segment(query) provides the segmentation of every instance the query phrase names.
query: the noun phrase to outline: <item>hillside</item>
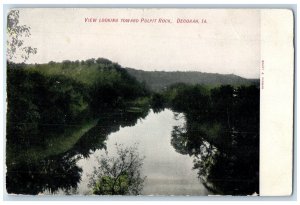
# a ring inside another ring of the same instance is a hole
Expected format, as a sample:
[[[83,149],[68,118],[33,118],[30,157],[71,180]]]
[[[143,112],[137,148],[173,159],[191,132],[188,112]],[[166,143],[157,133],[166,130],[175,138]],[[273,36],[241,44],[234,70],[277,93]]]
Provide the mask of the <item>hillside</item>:
[[[112,62],[109,60],[102,58],[96,59],[89,59],[85,61],[72,61],[66,60],[62,62],[50,62],[46,64],[36,64],[26,65],[25,67],[28,71],[40,73],[45,76],[50,76],[61,75],[66,77],[77,81],[88,86],[95,85],[93,84],[103,82],[115,83],[113,82],[128,80],[128,79],[133,80],[131,76],[127,75],[126,70],[116,63]]]
[[[105,59],[100,58],[83,61],[50,62],[47,64],[22,64],[8,63],[7,72],[7,102],[8,106],[7,113],[7,142],[11,145],[11,149],[17,149],[21,146],[30,147],[34,145],[40,145],[46,142],[45,139],[60,135],[64,132],[64,128],[84,123],[100,116],[104,113],[115,110],[134,110],[136,112],[142,112],[143,108],[147,108],[147,99],[149,93],[142,84],[126,72],[126,70],[117,64]],[[40,140],[41,134],[52,125],[56,127],[47,133],[47,137],[44,133]],[[54,131],[58,133],[51,134]]]
[[[206,73],[191,71],[184,72],[178,71],[173,72],[157,71],[148,71],[138,70],[130,68],[126,68],[127,72],[131,75],[135,77],[139,82],[144,82],[151,90],[156,91],[160,91],[165,89],[169,86],[176,83],[184,83],[193,85],[200,84],[214,87],[216,86],[228,84],[233,85],[244,85],[257,84],[258,79],[249,79],[243,78],[239,76],[231,74],[226,75],[224,74],[210,73]]]

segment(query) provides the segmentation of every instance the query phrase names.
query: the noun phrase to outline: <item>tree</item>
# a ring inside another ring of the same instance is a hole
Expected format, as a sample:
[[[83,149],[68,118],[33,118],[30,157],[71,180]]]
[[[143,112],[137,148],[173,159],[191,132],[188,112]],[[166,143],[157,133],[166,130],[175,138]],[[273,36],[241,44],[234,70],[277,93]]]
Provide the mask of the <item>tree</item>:
[[[165,98],[162,94],[158,93],[154,93],[152,96],[151,101],[151,106],[154,112],[156,113],[162,111],[164,108],[166,103],[166,99]]]
[[[96,61],[96,63],[101,64],[108,64],[106,65],[112,64],[112,61],[109,60],[104,58],[97,58]]]
[[[90,66],[94,64],[95,63],[95,59],[93,58],[89,59],[87,59],[86,62],[87,65]]]
[[[62,62],[62,68],[65,69],[70,67],[72,63],[70,60],[65,60],[63,61]]]
[[[30,27],[29,27],[25,25],[19,25],[19,11],[17,10],[11,10],[8,15],[7,18],[7,38],[8,36],[7,45],[7,59],[8,61],[12,61],[17,59],[21,57],[22,58],[24,62],[26,62],[31,54],[36,54],[37,52],[37,48],[33,48],[30,46],[24,46],[24,42],[23,39],[24,37],[28,37],[31,35],[30,31]]]
[[[117,153],[117,157],[109,157],[106,152],[106,156],[102,156],[100,160],[100,158],[98,158],[99,167],[94,167],[94,171],[90,178],[89,187],[92,187],[93,194],[100,195],[136,195],[140,194],[143,188],[143,184],[145,179],[141,174],[141,170],[143,163],[143,159],[138,154],[136,146],[129,147],[125,148],[121,145],[116,145]]]

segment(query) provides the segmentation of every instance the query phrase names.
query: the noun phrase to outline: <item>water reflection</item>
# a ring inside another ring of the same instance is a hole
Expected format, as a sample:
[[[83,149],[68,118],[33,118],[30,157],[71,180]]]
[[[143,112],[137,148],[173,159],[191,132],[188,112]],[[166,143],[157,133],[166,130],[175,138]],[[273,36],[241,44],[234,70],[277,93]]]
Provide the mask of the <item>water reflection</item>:
[[[112,112],[101,115],[98,124],[83,135],[80,139],[71,149],[64,153],[54,156],[49,156],[43,159],[35,159],[23,157],[15,158],[11,161],[7,162],[7,168],[6,185],[8,193],[23,194],[37,194],[47,191],[45,192],[55,193],[62,190],[67,194],[70,193],[75,193],[82,176],[82,168],[77,165],[78,160],[83,157],[87,157],[96,150],[105,148],[105,141],[110,133],[119,131],[120,127],[135,125],[139,119],[143,118],[148,115],[148,110],[138,111],[140,112],[124,111]],[[55,127],[51,127],[52,129],[47,130],[48,133],[55,132]],[[22,150],[23,153],[26,154],[26,150]]]
[[[49,157],[45,159],[38,161],[31,162],[30,160],[24,162],[20,162],[14,165],[8,167],[7,175],[6,179],[7,193],[26,194],[37,194],[44,191],[48,191],[54,193],[63,187],[67,192],[73,188],[76,188],[78,182],[80,181],[82,169],[76,165],[77,159],[68,155],[61,155],[53,157]]]
[[[110,157],[118,158],[118,155],[115,144],[121,144],[125,147],[130,147],[136,143],[138,143],[138,152],[140,156],[145,156],[143,167],[141,171],[142,175],[147,177],[146,178],[141,195],[207,195],[211,193],[202,185],[197,176],[197,170],[193,170],[193,158],[187,155],[184,155],[177,153],[171,144],[171,132],[174,125],[178,126],[184,123],[183,115],[178,113],[178,120],[173,119],[173,111],[169,109],[165,109],[163,112],[157,113],[150,111],[146,118],[138,121],[137,125],[130,127],[125,127],[114,133],[110,134],[105,142],[107,147],[107,151]],[[88,186],[89,178],[88,176],[93,173],[93,167],[99,163],[97,159],[103,155],[105,156],[105,150],[97,150],[89,156],[89,158],[79,160],[78,162],[79,166],[83,167],[82,179],[79,185],[78,190],[80,194],[92,194],[92,190]]]
[[[105,142],[109,134],[115,132],[119,131],[120,127],[134,126],[139,120],[145,118],[148,114],[150,110],[144,110],[141,112],[136,112],[124,111],[114,112],[102,114],[97,125],[86,133],[73,147],[69,152],[73,155],[81,155],[86,158],[87,157],[98,149],[106,148]]]
[[[26,194],[36,194],[48,192],[53,193],[63,190],[64,194],[79,193],[89,193],[84,184],[86,172],[95,165],[94,157],[106,148],[113,155],[112,145],[117,142],[126,145],[138,141],[140,145],[139,153],[146,156],[143,170],[147,178],[144,189],[143,194],[173,194],[206,195],[211,193],[220,194],[241,195],[259,193],[259,117],[259,100],[255,92],[252,97],[243,98],[242,91],[238,98],[227,99],[228,102],[212,103],[211,111],[203,112],[199,110],[190,110],[174,112],[169,109],[164,110],[158,106],[151,112],[147,109],[143,110],[131,109],[125,111],[119,110],[100,115],[98,124],[83,135],[70,150],[55,156],[49,156],[41,159],[25,158],[15,158],[7,164],[7,193]],[[43,131],[50,134],[55,128]],[[138,120],[147,117],[143,122]],[[19,152],[26,153],[26,149]],[[223,99],[223,96],[216,99]],[[203,184],[199,183],[199,178]]]
[[[231,112],[226,112],[226,104],[219,106],[219,110],[213,108],[211,113],[206,114],[198,112],[184,112],[185,124],[173,127],[171,143],[178,153],[189,155],[194,157],[194,169],[198,170],[198,176],[208,190],[216,194],[235,195],[250,195],[254,193],[259,193],[259,109],[259,100],[256,94],[253,98],[255,103],[249,103],[241,100],[231,104]],[[219,115],[220,109],[225,109],[224,116]]]
[[[194,164],[194,169],[198,169],[198,175],[201,180],[208,189],[213,192],[219,194],[242,195],[247,194],[258,193],[258,164],[259,160],[258,149],[258,138],[256,134],[252,133],[243,132],[233,127],[230,131],[221,123],[206,123],[209,121],[196,120],[187,114],[186,119],[186,124],[182,126],[177,126],[173,127],[171,143],[177,152],[195,157]]]

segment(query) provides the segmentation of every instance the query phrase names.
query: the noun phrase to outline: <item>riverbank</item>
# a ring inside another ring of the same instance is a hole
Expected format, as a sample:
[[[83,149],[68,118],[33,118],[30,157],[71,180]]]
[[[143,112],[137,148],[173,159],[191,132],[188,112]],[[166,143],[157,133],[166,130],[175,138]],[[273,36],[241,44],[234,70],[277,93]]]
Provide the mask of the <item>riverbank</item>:
[[[38,161],[44,158],[64,153],[71,149],[82,136],[92,128],[97,125],[98,119],[94,119],[85,122],[81,125],[74,125],[70,126],[65,129],[64,133],[54,138],[46,139],[45,142],[45,146],[41,147],[42,146],[33,146],[29,148],[22,150],[17,150],[11,147],[7,143],[6,152],[6,162],[7,166],[13,165],[17,162],[21,161],[25,161],[29,159],[33,162]],[[55,129],[55,127],[52,128]]]

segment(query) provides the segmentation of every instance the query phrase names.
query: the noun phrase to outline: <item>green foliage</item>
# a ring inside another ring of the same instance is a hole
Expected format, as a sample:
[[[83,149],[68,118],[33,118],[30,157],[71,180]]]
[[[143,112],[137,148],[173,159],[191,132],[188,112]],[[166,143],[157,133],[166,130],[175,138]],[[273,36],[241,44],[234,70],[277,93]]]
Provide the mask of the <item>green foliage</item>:
[[[209,90],[196,86],[177,85],[171,88],[166,92],[166,96],[172,96],[169,100],[169,105],[175,110],[182,111],[187,122],[182,126],[173,127],[171,143],[177,151],[182,154],[188,154],[196,157],[194,164],[194,168],[198,170],[199,177],[204,184],[210,191],[220,194],[251,194],[259,192],[258,182],[259,160],[259,88],[255,86],[242,86],[235,88],[229,85],[222,86]]]
[[[166,104],[166,98],[163,94],[159,93],[155,93],[152,95],[151,102],[151,106],[154,112],[159,112],[165,108]]]
[[[206,87],[199,85],[193,85],[178,84],[171,86],[164,94],[164,95],[168,101],[169,105],[174,109],[181,111],[189,110],[192,112],[193,110],[197,112],[206,113],[209,111],[210,107],[210,101],[209,91]]]
[[[110,133],[119,131],[121,127],[134,126],[138,120],[147,116],[149,108],[147,108],[142,112],[116,111],[101,113],[98,120],[93,120],[87,123],[86,122],[76,125],[69,126],[65,129],[63,134],[49,139],[45,139],[46,146],[32,146],[27,149],[21,148],[13,151],[7,150],[6,164],[8,168],[7,177],[7,189],[9,193],[36,194],[40,193],[46,190],[52,193],[58,190],[62,190],[70,194],[77,194],[76,189],[82,175],[81,170],[76,164],[78,159],[87,158],[97,150],[105,149],[106,145],[105,141]],[[126,177],[120,176],[121,188],[126,186]],[[57,126],[53,125],[48,127],[48,130],[44,130],[44,133],[51,133]],[[148,100],[143,98],[133,103],[137,106]]]
[[[117,156],[113,157],[109,157],[107,154],[98,159],[99,166],[94,167],[94,173],[90,176],[90,180],[89,185],[92,188],[93,194],[102,195],[136,195],[140,194],[143,188],[143,184],[145,179],[141,174],[141,170],[143,163],[143,158],[138,155],[137,147],[136,146],[124,148],[122,145],[116,145],[117,152]]]
[[[225,85],[219,86],[189,85],[178,83],[166,88],[164,83],[158,85],[163,87],[164,92],[158,93],[150,93],[144,83],[140,83],[119,65],[102,58],[83,61],[65,61],[61,63],[53,62],[32,65],[8,63],[7,78],[7,151],[12,153],[21,148],[27,148],[25,158],[40,160],[45,157],[70,150],[75,153],[79,152],[85,156],[103,144],[106,134],[123,126],[133,125],[138,117],[146,116],[149,108],[149,102],[155,113],[168,106],[175,111],[183,112],[187,122],[183,127],[178,126],[173,129],[171,143],[179,153],[193,155],[200,159],[195,161],[195,168],[199,170],[199,177],[208,188],[219,193],[250,193],[257,190],[259,149],[259,89],[255,86],[239,86]],[[140,194],[144,180],[140,172],[143,159],[138,156],[135,148],[127,148],[117,147],[117,157],[105,156],[99,160],[99,165],[92,176],[90,185],[94,194]],[[102,119],[106,126],[100,126],[89,132],[82,142],[79,138],[90,129],[90,125],[77,130],[77,134],[67,133],[65,127],[83,123],[92,116]],[[16,159],[15,155],[8,155],[10,170]],[[174,82],[184,82],[182,75],[179,71]],[[112,115],[120,114],[115,121],[107,117],[104,113]],[[168,74],[164,73],[161,78],[157,78],[157,72],[155,79],[162,83]],[[246,183],[239,184],[233,181],[235,178]],[[66,182],[66,187],[74,187],[73,183]],[[110,129],[105,131],[102,127],[110,127]],[[44,153],[34,157],[37,152]],[[48,132],[50,126],[52,131]]]
[[[96,61],[97,64],[108,64],[106,65],[111,64],[112,64],[112,61],[109,60],[104,58],[97,58]]]
[[[143,85],[139,83],[124,70],[121,66],[106,59],[98,58],[97,60],[91,59],[82,62],[65,60],[61,63],[51,62],[47,64],[37,64],[33,65],[8,63],[7,76],[8,110],[7,117],[7,134],[8,144],[19,146],[43,145],[47,138],[51,137],[48,133],[41,135],[40,134],[47,126],[56,125],[56,134],[51,134],[54,136],[64,131],[64,125],[79,124],[84,120],[91,117],[96,117],[104,111],[116,109],[124,109],[128,102],[133,101],[138,98],[147,96],[149,93]]]
[[[104,176],[102,177],[98,180],[93,188],[93,194],[100,195],[112,195],[113,192],[117,194],[122,195],[126,194],[128,192],[129,184],[129,180],[127,174],[121,174],[115,181],[112,177],[108,176]],[[114,186],[114,190],[112,193],[112,186]]]
[[[53,194],[59,191],[64,190],[68,192],[72,190],[72,189],[76,189],[81,178],[82,172],[82,168],[78,167],[76,163],[79,160],[74,157],[64,154],[59,155],[47,157],[37,160],[39,161],[32,160],[29,158],[25,161],[20,162],[20,161],[14,163],[7,166],[6,187],[8,193],[17,194],[37,195],[45,191],[47,191]]]
[[[43,130],[43,127],[53,124],[57,124],[57,132],[62,125],[81,122],[84,118],[85,113],[88,109],[88,103],[85,89],[79,84],[70,79],[67,79],[62,76],[53,76],[46,78],[42,75],[36,72],[29,72],[23,69],[13,69],[8,69],[7,94],[8,92],[7,133],[7,139],[9,143],[17,142],[20,146],[25,144],[29,146],[35,144],[42,144],[43,138],[46,136],[39,137],[38,133]]]

